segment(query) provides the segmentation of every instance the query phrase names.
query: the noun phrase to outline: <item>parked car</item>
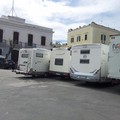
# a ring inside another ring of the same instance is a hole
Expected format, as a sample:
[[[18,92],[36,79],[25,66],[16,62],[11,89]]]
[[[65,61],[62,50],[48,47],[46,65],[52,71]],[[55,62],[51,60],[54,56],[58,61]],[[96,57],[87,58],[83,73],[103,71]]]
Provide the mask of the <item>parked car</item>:
[[[0,68],[4,68],[5,58],[4,56],[0,55]]]
[[[6,60],[4,64],[4,69],[15,69],[16,65],[14,61],[10,60]]]

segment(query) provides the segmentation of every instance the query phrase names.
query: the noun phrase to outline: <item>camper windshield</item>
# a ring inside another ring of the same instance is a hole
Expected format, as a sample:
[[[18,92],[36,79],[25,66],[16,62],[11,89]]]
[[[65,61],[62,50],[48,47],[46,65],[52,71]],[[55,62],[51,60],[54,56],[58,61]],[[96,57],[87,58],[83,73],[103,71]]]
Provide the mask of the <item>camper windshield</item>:
[[[22,54],[21,57],[24,58],[28,58],[28,54]]]

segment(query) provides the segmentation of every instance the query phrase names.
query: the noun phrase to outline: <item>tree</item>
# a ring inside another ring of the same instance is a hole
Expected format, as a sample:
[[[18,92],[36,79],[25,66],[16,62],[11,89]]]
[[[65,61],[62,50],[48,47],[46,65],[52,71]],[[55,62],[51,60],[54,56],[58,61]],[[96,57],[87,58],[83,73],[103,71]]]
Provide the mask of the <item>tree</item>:
[[[67,47],[67,43],[62,43],[59,41],[54,42],[56,43],[52,43],[51,41],[50,45],[52,48],[56,48],[63,47]]]

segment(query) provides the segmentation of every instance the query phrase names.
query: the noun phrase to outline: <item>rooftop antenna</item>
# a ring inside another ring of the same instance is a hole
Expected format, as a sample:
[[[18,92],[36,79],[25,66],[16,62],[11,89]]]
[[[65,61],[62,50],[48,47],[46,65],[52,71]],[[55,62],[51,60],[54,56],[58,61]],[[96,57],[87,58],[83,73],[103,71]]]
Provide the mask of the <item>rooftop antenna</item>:
[[[14,8],[14,0],[12,2],[12,7],[10,12],[10,14],[11,12],[13,17],[15,12],[16,17],[17,15]]]

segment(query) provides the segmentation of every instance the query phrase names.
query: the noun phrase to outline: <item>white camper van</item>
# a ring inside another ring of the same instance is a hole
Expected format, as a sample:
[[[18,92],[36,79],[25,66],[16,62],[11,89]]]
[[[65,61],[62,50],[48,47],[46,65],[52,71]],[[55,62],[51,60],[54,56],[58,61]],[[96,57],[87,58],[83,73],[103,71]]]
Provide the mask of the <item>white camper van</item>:
[[[55,75],[69,77],[70,69],[70,58],[71,60],[70,50],[65,48],[56,48],[51,51],[50,64],[49,73]]]
[[[118,35],[111,35],[110,38],[110,47],[109,52],[108,67],[108,77],[114,79],[120,79],[120,34]]]
[[[48,73],[49,69],[50,53],[51,51],[46,49],[40,48],[22,48],[21,50],[20,48],[18,62],[18,67],[16,71],[17,74],[31,75],[34,76],[43,74]]]
[[[107,81],[106,77],[107,77],[108,68],[107,65],[108,55],[109,47],[107,45],[101,44],[97,44],[93,43],[95,44],[86,44],[74,46],[72,48],[71,65],[70,68],[70,77],[76,80],[79,80],[91,82],[105,82]]]

